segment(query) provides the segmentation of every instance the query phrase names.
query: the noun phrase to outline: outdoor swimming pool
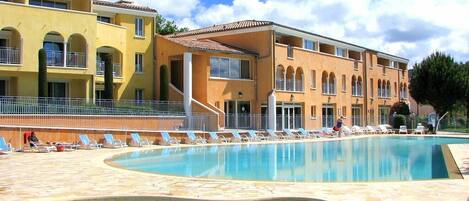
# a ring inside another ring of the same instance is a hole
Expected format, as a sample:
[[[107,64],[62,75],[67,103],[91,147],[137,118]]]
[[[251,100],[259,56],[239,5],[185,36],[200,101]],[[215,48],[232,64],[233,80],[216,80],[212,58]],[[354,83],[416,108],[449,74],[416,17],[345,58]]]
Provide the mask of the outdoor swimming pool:
[[[169,175],[206,178],[269,181],[328,182],[389,181],[399,181],[448,178],[448,173],[440,144],[458,144],[469,143],[469,138],[423,137],[416,137],[380,136],[345,140],[290,143],[264,144],[225,145],[177,148],[169,148],[146,151],[137,151],[113,157],[111,161],[116,165],[126,169],[154,173]]]

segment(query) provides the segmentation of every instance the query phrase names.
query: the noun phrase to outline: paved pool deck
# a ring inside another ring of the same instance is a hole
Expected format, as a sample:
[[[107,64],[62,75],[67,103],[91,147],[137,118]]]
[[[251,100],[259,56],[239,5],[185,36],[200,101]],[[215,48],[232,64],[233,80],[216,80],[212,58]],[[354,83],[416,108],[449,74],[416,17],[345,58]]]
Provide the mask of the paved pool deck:
[[[313,183],[269,182],[204,179],[168,176],[124,170],[107,165],[104,160],[114,155],[131,151],[164,148],[160,146],[154,146],[146,148],[106,149],[98,150],[81,150],[73,152],[35,153],[14,153],[6,157],[0,155],[0,200],[14,201],[19,200],[76,200],[108,196],[161,196],[196,199],[219,200],[250,200],[281,197],[301,197],[328,200],[457,200],[465,201],[469,199],[469,144],[462,145],[448,145],[459,168],[463,175],[464,179],[447,179],[420,181],[392,182],[340,183]],[[349,138],[357,138],[366,136],[346,137]]]

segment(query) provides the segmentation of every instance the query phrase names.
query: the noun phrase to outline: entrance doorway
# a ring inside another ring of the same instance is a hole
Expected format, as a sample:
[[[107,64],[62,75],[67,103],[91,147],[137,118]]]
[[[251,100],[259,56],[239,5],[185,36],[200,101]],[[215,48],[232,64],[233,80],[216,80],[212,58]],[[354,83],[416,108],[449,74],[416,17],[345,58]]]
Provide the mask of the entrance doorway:
[[[297,129],[302,127],[302,107],[301,105],[291,104],[283,104],[281,105],[277,105],[276,114],[277,112],[277,130],[290,129]]]
[[[334,105],[330,104],[324,104],[322,110],[322,126],[326,128],[332,128],[334,125],[334,118],[335,120],[334,113]]]
[[[251,128],[250,102],[248,101],[243,101],[231,100],[229,101],[225,101],[224,104],[225,120],[225,124],[226,128],[232,128],[236,129],[243,128]]]

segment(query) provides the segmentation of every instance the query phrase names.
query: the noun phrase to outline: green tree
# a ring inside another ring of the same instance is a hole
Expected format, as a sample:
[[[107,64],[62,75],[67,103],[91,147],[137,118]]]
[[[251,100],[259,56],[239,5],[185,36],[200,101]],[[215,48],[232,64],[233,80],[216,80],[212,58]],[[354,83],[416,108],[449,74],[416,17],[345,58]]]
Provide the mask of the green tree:
[[[463,85],[464,73],[460,72],[459,66],[452,57],[440,52],[435,52],[426,58],[421,62],[414,65],[412,76],[410,82],[410,93],[417,102],[423,104],[428,104],[434,107],[435,111],[441,116],[452,109],[459,100],[461,100],[464,95],[465,90]]]
[[[161,35],[165,35],[182,32],[188,31],[190,29],[183,27],[185,28],[178,27],[175,23],[174,21],[170,21],[164,18],[162,15],[158,14],[157,14],[155,18],[155,32]]]
[[[112,56],[111,54],[107,54],[104,58],[105,67],[104,70],[104,95],[103,93],[104,99],[112,100],[113,98],[113,67]]]
[[[408,105],[404,102],[397,102],[393,104],[390,110],[390,114],[393,115],[395,111],[396,113],[397,114],[404,115],[408,115],[410,114],[410,110]]]
[[[38,97],[47,97],[47,93],[48,89],[47,84],[47,55],[45,50],[44,49],[40,49],[38,55]]]
[[[160,70],[160,100],[163,101],[168,101],[169,99],[169,78],[168,67],[165,65],[161,65]]]

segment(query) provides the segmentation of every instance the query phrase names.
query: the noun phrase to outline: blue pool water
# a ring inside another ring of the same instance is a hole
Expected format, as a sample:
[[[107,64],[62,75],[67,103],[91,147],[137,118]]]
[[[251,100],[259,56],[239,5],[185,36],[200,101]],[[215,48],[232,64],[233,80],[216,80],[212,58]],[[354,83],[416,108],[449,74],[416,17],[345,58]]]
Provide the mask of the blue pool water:
[[[416,180],[442,178],[449,178],[441,149],[441,144],[456,144],[469,143],[469,138],[419,137],[393,137],[374,137],[336,141],[277,144],[247,145],[228,145],[182,148],[170,148],[147,151],[137,151],[114,157],[112,161],[123,168],[146,172],[171,175],[194,177],[251,180],[274,181],[339,182],[364,181],[389,181]]]

